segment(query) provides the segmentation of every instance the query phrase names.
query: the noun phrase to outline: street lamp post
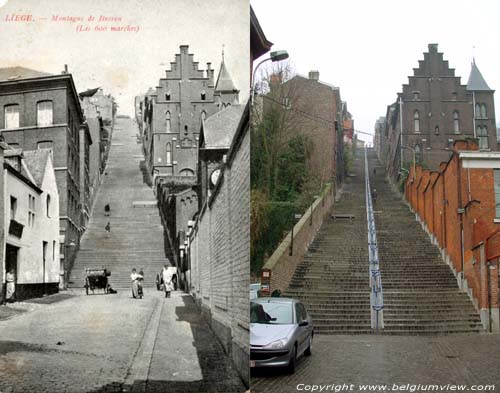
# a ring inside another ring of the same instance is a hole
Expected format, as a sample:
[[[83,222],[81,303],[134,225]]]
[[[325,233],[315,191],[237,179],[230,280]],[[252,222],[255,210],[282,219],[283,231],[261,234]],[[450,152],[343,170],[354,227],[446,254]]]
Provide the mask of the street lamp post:
[[[413,166],[414,172],[413,176],[415,177],[416,169],[416,153],[414,148],[407,146],[405,146],[401,145],[401,150],[406,149],[408,149],[412,151],[413,155]],[[401,155],[401,163],[403,157],[401,153]]]
[[[285,50],[278,50],[270,53],[270,57],[265,59],[258,63],[254,70],[252,74],[251,87],[251,104],[253,105],[254,101],[254,97],[255,89],[254,90],[255,76],[257,70],[263,63],[269,61],[276,62],[284,60],[288,58],[289,56],[288,52]]]
[[[300,214],[296,214],[294,213],[292,221],[291,236],[290,248],[289,252],[289,256],[292,256],[293,254],[293,249],[294,233],[294,229],[295,223],[296,221],[301,219],[302,215]]]

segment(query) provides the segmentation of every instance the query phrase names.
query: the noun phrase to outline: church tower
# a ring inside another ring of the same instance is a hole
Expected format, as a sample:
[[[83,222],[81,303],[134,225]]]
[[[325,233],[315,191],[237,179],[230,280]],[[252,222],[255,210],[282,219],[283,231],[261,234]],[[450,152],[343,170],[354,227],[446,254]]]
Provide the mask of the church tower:
[[[214,100],[219,110],[231,105],[239,103],[239,90],[235,86],[233,81],[227,69],[226,65],[224,61],[224,50],[222,53],[222,60],[221,65],[217,79],[214,92]]]

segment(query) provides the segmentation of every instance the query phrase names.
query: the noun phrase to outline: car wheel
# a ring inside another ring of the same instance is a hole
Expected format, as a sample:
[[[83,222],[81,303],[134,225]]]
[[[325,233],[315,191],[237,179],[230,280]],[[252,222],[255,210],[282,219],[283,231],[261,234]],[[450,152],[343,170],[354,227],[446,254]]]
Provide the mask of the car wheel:
[[[307,356],[311,356],[312,352],[312,345],[313,337],[312,334],[309,338],[309,344],[305,351],[304,350],[304,355]]]
[[[289,362],[287,369],[287,370],[289,374],[293,374],[295,371],[297,356],[297,347],[298,346],[294,345]]]

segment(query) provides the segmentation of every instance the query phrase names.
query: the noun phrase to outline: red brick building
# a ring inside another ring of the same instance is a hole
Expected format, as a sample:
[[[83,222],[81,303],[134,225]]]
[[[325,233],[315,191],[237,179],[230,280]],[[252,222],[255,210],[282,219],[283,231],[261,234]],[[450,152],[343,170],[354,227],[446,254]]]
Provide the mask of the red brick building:
[[[419,165],[410,168],[410,172],[405,184],[405,197],[433,241],[441,250],[443,256],[456,275],[459,285],[468,292],[480,314],[486,329],[500,331],[498,301],[498,260],[500,253],[500,152],[480,152],[477,143],[472,141],[455,141],[450,160],[440,163],[439,169],[435,171],[425,170]]]

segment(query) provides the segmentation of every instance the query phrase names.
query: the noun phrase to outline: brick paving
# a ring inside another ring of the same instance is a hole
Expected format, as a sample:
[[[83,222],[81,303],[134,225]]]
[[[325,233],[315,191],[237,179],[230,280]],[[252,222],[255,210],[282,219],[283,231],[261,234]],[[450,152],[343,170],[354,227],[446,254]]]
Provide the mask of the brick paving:
[[[88,296],[73,290],[73,296],[59,302],[42,304],[22,314],[0,321],[0,392],[126,392],[130,391],[161,392],[198,392],[197,387],[203,387],[203,392],[244,392],[243,386],[206,322],[201,318],[190,297],[176,292],[171,299],[164,299],[161,292],[146,288],[144,299],[131,299],[129,291],[121,291],[116,295],[100,295]],[[150,379],[146,381],[135,380],[130,383],[130,372],[137,363],[137,357],[148,335],[155,312],[160,312],[157,332],[152,335],[151,353],[141,358],[152,360],[141,366]]]
[[[280,370],[258,370],[252,373],[251,384],[253,393],[293,393],[298,391],[297,384],[354,384],[354,393],[359,391],[359,384],[434,384],[466,384],[470,387],[474,384],[494,384],[496,391],[500,391],[500,335],[472,335],[395,337],[374,335],[346,336],[319,336],[315,338],[312,357],[301,358],[295,374],[289,375]]]

